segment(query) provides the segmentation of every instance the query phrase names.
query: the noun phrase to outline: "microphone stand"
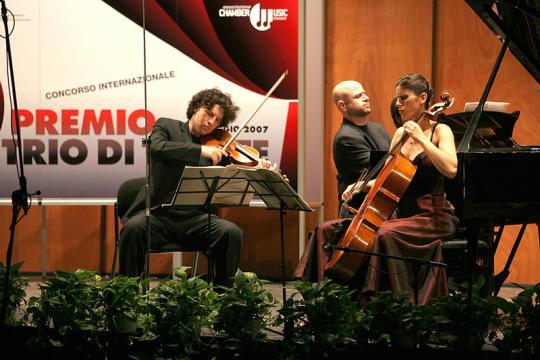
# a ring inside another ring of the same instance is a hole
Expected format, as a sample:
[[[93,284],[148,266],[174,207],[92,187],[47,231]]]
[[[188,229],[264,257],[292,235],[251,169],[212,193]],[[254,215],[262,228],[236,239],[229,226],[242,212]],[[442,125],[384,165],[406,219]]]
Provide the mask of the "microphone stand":
[[[145,214],[147,231],[145,261],[143,277],[146,278],[149,276],[150,256],[151,230],[150,222],[151,194],[150,188],[151,180],[151,140],[149,136],[147,109],[147,86],[146,77],[147,73],[146,60],[146,1],[142,0],[142,7],[143,47],[143,66],[144,88],[144,109],[145,137],[143,141],[145,146],[146,162],[145,166],[146,172],[145,197]]]
[[[413,285],[414,299],[415,305],[418,305],[419,289],[418,272],[421,265],[423,265],[446,268],[448,266],[444,263],[436,262],[432,261],[424,260],[416,258],[396,256],[392,255],[384,254],[373,252],[357,249],[353,249],[349,247],[345,247],[334,245],[327,244],[327,247],[331,249],[344,251],[346,253],[358,253],[368,255],[378,256],[379,257],[393,259],[411,263],[413,267]]]
[[[11,50],[7,20],[7,9],[4,0],[0,0],[1,6],[1,16],[3,21],[5,34],[7,62],[9,69],[9,76],[11,87],[11,92],[13,100],[13,107],[16,127],[17,149],[17,162],[19,167],[19,184],[20,188],[12,193],[12,218],[10,228],[10,238],[7,250],[5,269],[5,277],[3,287],[3,295],[0,313],[0,324],[4,326],[7,322],[7,311],[9,295],[9,286],[10,280],[12,255],[15,229],[20,211],[24,211],[24,215],[27,214],[29,207],[28,201],[27,182],[24,172],[21,135],[19,116],[16,93],[15,82]]]

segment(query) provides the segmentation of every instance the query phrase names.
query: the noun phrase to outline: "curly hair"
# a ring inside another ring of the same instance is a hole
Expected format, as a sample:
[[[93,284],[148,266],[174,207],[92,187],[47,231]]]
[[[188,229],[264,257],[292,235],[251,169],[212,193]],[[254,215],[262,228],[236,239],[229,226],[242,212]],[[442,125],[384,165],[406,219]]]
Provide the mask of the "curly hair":
[[[414,73],[416,74],[408,74],[403,76],[396,82],[396,86],[413,91],[417,96],[424,92],[428,95],[426,101],[424,105],[427,110],[431,100],[433,96],[433,90],[430,86],[428,81],[420,74]]]
[[[224,115],[219,126],[225,127],[236,119],[239,108],[232,101],[230,95],[222,92],[216,88],[202,90],[195,94],[190,101],[186,112],[187,118],[190,119],[196,111],[203,107],[206,109],[211,110],[214,105],[219,105],[224,111]]]

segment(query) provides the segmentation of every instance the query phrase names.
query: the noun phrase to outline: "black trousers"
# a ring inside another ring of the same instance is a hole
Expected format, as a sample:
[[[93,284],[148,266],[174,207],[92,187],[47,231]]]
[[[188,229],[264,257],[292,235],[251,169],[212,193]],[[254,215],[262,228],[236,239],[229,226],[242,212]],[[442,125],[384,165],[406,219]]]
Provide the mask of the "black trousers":
[[[150,248],[159,250],[163,245],[172,242],[191,248],[198,247],[204,249],[210,240],[211,248],[211,258],[215,265],[215,285],[231,286],[239,264],[243,241],[243,231],[232,222],[219,218],[215,215],[210,215],[210,236],[208,236],[208,214],[182,211],[171,209],[159,209],[150,214]],[[145,258],[147,250],[147,224],[144,212],[139,212],[128,220],[120,234],[119,274],[129,276],[139,276],[144,272]]]

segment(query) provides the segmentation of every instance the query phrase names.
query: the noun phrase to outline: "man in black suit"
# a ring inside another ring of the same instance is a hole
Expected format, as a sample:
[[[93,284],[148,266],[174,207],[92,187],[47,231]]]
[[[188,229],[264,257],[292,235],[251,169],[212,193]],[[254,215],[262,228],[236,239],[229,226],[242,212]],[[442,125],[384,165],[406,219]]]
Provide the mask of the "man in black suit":
[[[342,195],[346,188],[357,181],[362,170],[370,168],[370,152],[375,150],[388,151],[391,139],[386,129],[380,124],[366,120],[371,111],[368,97],[365,90],[361,84],[355,81],[347,80],[336,85],[332,94],[335,105],[343,117],[343,122],[335,136],[333,144],[333,156],[335,165],[337,169],[338,195],[341,217],[352,217],[351,213],[342,207],[343,202]],[[347,204],[353,208],[358,209],[366,194],[362,192],[355,195]]]
[[[189,104],[186,113],[188,121],[183,122],[167,118],[159,118],[155,123],[150,137],[151,143],[151,166],[152,180],[150,188],[152,209],[150,217],[151,247],[158,249],[171,240],[178,239],[183,242],[208,242],[208,214],[199,207],[194,207],[189,209],[163,208],[162,204],[170,203],[185,166],[209,166],[219,164],[228,154],[219,146],[208,146],[200,144],[199,137],[209,134],[219,127],[224,127],[236,119],[238,108],[232,101],[229,95],[217,89],[206,89],[195,94]],[[243,241],[243,232],[237,225],[211,214],[211,227],[212,259],[216,266],[215,284],[230,286],[238,267]],[[124,226],[121,233],[119,274],[130,276],[138,276],[143,273],[147,243],[147,225],[144,211],[128,211],[123,220]],[[144,206],[144,187],[139,193],[135,202],[140,204],[129,209],[139,209]]]

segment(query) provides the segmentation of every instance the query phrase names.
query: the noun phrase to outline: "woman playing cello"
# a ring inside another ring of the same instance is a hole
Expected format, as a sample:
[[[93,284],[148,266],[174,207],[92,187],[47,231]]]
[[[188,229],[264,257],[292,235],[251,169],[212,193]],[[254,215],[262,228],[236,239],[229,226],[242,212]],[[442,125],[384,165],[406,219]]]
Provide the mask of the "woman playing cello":
[[[454,216],[453,207],[446,199],[444,188],[445,178],[454,178],[457,172],[457,159],[453,134],[447,125],[436,123],[423,114],[428,107],[433,94],[427,80],[421,74],[408,74],[399,79],[396,84],[396,105],[404,125],[394,133],[391,148],[407,133],[408,138],[397,151],[416,165],[416,171],[412,180],[402,197],[392,218],[382,223],[376,235],[372,251],[383,254],[442,262],[442,240],[454,237],[459,220]],[[393,291],[408,291],[413,294],[413,279],[417,276],[418,303],[423,304],[432,296],[439,296],[448,294],[446,273],[443,268],[420,266],[415,274],[411,265],[399,260],[371,256],[360,284],[360,292],[367,295],[374,292],[389,289]]]
[[[454,236],[458,221],[453,212],[453,207],[446,199],[444,191],[444,177],[453,178],[457,171],[457,159],[453,135],[449,127],[431,120],[423,114],[428,107],[433,93],[426,79],[421,74],[407,74],[396,82],[396,106],[403,125],[397,129],[392,141],[391,148],[402,141],[402,137],[406,134],[405,141],[395,150],[416,165],[416,170],[406,191],[401,197],[396,210],[388,220],[382,222],[375,235],[371,252],[387,255],[442,262],[441,241]],[[375,256],[368,256],[349,283],[357,289],[364,299],[374,292],[386,290],[411,292],[411,302],[414,297],[414,287],[418,290],[418,302],[424,304],[429,297],[448,294],[446,272],[441,268],[421,266],[413,272],[413,265],[397,260]],[[295,277],[314,280],[321,280],[324,266],[332,255],[325,251],[323,243],[334,243],[343,238],[344,229],[350,224],[346,219],[327,221],[316,228],[310,243],[317,251],[305,252],[295,272]],[[344,199],[349,198],[356,187],[354,183],[343,194]],[[371,180],[364,188],[367,192],[373,183]]]

